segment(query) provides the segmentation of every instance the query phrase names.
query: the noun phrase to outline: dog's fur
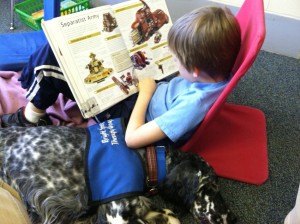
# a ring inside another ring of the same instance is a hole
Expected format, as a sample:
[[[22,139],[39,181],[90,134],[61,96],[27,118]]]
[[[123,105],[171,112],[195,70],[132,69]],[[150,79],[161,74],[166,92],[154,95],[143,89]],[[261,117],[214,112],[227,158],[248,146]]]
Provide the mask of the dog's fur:
[[[28,128],[16,127],[0,129],[0,177],[12,186],[19,192],[28,211],[33,223],[132,223],[179,223],[172,211],[157,208],[148,197],[140,196],[125,198],[97,206],[89,206],[88,197],[84,175],[84,162],[83,157],[87,138],[85,130],[81,128],[45,126],[47,127],[32,127]],[[196,223],[235,223],[235,217],[225,204],[217,186],[217,178],[212,168],[199,156],[170,148],[167,152],[167,179],[158,187],[160,196],[188,210],[193,214]]]

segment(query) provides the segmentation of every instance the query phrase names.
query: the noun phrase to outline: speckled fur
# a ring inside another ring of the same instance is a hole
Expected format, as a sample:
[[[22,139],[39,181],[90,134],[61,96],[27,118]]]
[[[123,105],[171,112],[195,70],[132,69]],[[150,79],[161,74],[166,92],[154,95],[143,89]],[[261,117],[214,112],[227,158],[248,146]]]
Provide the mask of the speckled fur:
[[[27,128],[17,127],[0,129],[0,178],[16,189],[20,194],[31,218],[34,223],[69,223],[97,223],[101,224],[110,223],[178,223],[176,217],[171,211],[158,208],[153,204],[149,198],[141,196],[122,199],[95,207],[90,207],[88,203],[88,196],[84,176],[84,164],[83,157],[86,144],[86,134],[85,129],[70,127],[60,127],[48,126],[46,127]],[[235,223],[235,217],[226,205],[218,189],[217,178],[212,168],[200,157],[174,149],[169,149],[167,153],[167,179],[158,187],[161,197],[189,210],[193,215],[197,223]]]

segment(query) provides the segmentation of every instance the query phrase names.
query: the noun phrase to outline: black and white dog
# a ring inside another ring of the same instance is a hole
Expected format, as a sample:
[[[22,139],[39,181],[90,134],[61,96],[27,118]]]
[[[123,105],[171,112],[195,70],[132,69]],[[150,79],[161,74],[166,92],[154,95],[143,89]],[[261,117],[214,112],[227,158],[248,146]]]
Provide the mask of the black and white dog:
[[[86,129],[82,128],[59,126],[48,126],[44,127],[16,127],[0,129],[0,178],[12,186],[19,192],[31,218],[33,223],[94,223],[104,224],[109,223],[180,223],[174,213],[169,210],[159,208],[152,202],[150,198],[142,195],[121,198],[101,204],[90,203],[89,193],[86,178],[85,156],[88,137]],[[196,155],[169,148],[166,152],[166,177],[158,186],[158,193],[165,199],[190,211],[195,219],[195,223],[236,223],[235,216],[226,205],[218,189],[217,178],[213,170],[203,159]],[[145,150],[136,150],[142,158],[144,169],[147,170]]]

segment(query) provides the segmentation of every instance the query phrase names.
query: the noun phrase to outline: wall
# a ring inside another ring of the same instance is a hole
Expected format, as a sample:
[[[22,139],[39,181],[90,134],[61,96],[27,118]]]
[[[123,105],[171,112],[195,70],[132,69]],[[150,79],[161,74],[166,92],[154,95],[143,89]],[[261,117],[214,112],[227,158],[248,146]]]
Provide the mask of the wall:
[[[266,12],[282,16],[300,19],[300,1],[298,0],[284,0],[286,1],[278,0],[264,0],[264,7]],[[243,0],[211,0],[212,2],[216,2],[228,5],[233,5],[239,7],[243,4]]]
[[[287,0],[283,1],[279,0],[264,0],[265,13],[266,29],[266,38],[262,48],[263,50],[271,52],[276,53],[295,58],[300,59],[300,0]],[[225,5],[232,10],[233,13],[236,13],[244,1],[242,0],[166,0],[173,22],[183,14],[195,8],[210,4],[211,5]]]

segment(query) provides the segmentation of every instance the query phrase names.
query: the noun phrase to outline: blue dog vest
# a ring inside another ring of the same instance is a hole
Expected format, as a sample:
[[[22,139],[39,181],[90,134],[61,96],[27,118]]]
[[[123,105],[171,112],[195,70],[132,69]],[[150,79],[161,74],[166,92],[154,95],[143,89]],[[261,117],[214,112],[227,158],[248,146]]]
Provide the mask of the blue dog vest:
[[[146,176],[142,160],[137,152],[127,147],[125,142],[122,119],[118,118],[105,121],[99,124],[93,125],[87,128],[87,134],[88,138],[86,152],[86,162],[85,166],[86,170],[86,181],[89,193],[89,199],[90,203],[106,203],[110,201],[130,196],[143,195],[145,188],[145,178]],[[166,173],[165,152],[161,152],[161,149],[157,149],[159,157],[157,157],[159,173],[159,181],[162,181]]]

